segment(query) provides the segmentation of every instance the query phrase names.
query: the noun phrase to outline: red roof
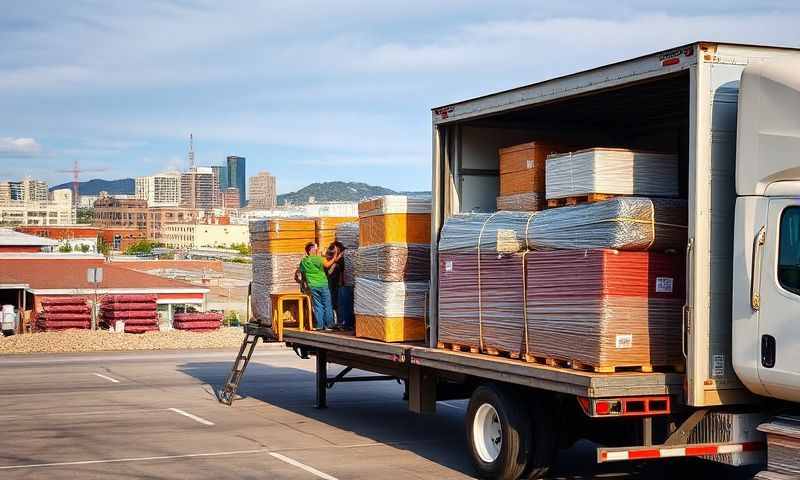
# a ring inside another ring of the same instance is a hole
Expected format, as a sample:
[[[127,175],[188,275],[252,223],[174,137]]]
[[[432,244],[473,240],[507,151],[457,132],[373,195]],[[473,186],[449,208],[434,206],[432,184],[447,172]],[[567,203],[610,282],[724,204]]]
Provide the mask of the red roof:
[[[60,258],[5,258],[0,259],[0,284],[28,284],[31,290],[92,290],[95,286],[87,281],[87,268],[103,267],[103,282],[97,287],[101,290],[112,289],[129,289],[146,291],[182,289],[191,289],[200,292],[208,291],[206,288],[175,280],[167,279],[106,263],[102,258],[80,258],[76,259]]]

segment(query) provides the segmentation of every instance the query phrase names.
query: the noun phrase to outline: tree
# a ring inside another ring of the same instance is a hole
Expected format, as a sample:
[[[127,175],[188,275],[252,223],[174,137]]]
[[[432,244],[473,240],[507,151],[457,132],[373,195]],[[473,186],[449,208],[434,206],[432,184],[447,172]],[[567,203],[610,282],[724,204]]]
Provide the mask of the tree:
[[[78,207],[76,213],[76,222],[79,224],[90,224],[93,222],[94,212],[94,208]]]
[[[64,244],[59,246],[58,248],[58,252],[61,253],[69,253],[73,252],[73,249],[69,242],[65,242]]]
[[[148,255],[152,254],[152,249],[159,245],[147,240],[141,240],[129,246],[125,251],[125,255]]]
[[[97,242],[97,248],[98,252],[105,256],[109,256],[111,250],[111,246],[101,237],[98,237]]]
[[[244,256],[248,256],[252,253],[251,252],[250,246],[246,243],[232,243],[230,246],[231,249],[237,250],[239,254]]]
[[[84,253],[88,253],[90,251],[91,247],[87,244],[83,244],[79,246],[80,250],[80,251]]]

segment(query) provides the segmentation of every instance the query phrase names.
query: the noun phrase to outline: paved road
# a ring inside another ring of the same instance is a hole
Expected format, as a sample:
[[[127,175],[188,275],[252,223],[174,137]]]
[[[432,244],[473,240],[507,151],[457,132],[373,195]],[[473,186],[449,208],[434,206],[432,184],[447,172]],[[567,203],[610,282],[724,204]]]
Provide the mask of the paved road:
[[[228,407],[218,404],[212,390],[224,381],[235,352],[158,352],[0,357],[0,396],[3,400],[0,417],[0,479],[74,478],[179,479],[269,478],[274,479],[346,479],[357,478],[454,479],[470,478],[472,471],[465,451],[463,425],[464,402],[441,402],[438,414],[424,418],[407,412],[400,386],[389,381],[339,385],[329,392],[329,410],[314,410],[313,360],[300,360],[287,350],[260,346],[241,387],[245,398]],[[614,465],[595,468],[591,446],[583,445],[561,454],[554,478],[631,477],[630,465]],[[731,472],[715,469],[709,473],[720,478]],[[656,478],[651,472],[638,477]]]

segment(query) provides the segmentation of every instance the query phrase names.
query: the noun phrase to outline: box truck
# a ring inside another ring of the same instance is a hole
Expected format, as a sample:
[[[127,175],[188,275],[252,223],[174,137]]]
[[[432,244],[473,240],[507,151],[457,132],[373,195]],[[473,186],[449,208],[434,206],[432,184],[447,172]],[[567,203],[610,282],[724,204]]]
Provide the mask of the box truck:
[[[286,329],[282,339],[303,356],[316,356],[318,407],[326,407],[326,390],[343,381],[403,379],[410,408],[418,413],[434,413],[437,400],[470,398],[466,416],[469,453],[481,477],[494,479],[535,478],[547,471],[558,449],[584,437],[596,442],[598,462],[695,456],[739,466],[764,461],[766,445],[762,432],[776,416],[782,415],[781,432],[791,437],[794,431],[786,419],[800,403],[800,207],[800,49],[708,42],[698,42],[589,70],[432,109],[432,259],[426,343],[383,343],[341,334]],[[525,362],[509,358],[437,348],[438,242],[443,223],[452,215],[469,212],[494,212],[498,193],[498,149],[544,137],[572,145],[608,146],[668,152],[678,156],[680,196],[688,201],[688,241],[686,245],[686,288],[681,327],[685,371],[599,373]],[[223,396],[230,400],[257,338],[273,339],[267,318],[251,325]],[[326,373],[329,362],[348,367],[332,378]],[[349,375],[352,369],[380,374],[366,377]]]

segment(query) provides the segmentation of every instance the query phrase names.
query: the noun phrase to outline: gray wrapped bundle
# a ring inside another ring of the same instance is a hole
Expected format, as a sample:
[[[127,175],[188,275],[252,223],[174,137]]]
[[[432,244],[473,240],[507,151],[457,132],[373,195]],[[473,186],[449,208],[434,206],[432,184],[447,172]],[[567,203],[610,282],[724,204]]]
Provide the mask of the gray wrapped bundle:
[[[355,315],[363,315],[388,318],[406,318],[410,317],[425,318],[425,302],[428,286],[428,282],[386,282],[357,277],[355,288]]]
[[[344,260],[343,282],[345,286],[354,286],[357,255],[359,243],[359,222],[347,222],[336,225],[336,234],[335,238],[345,247]]]
[[[586,195],[594,193],[666,197],[675,197],[679,196],[678,181],[678,160],[677,155],[611,148],[593,148],[569,153],[548,155],[546,163],[546,199],[553,199]]]
[[[355,273],[357,277],[361,277],[376,280],[399,282],[409,280],[425,281],[429,278],[430,270],[430,245],[424,244],[400,244],[389,243],[362,247],[358,249]]]
[[[523,193],[507,195],[503,195],[496,197],[496,204],[497,210],[518,211],[535,211],[542,210],[545,203],[545,199],[543,194],[535,192],[530,192],[526,193]]]
[[[289,254],[257,253],[252,255],[252,269],[253,273],[252,286],[252,305],[254,317],[261,323],[270,323],[272,316],[271,293],[292,293],[301,291],[299,285],[294,278],[295,273],[304,254]]]

